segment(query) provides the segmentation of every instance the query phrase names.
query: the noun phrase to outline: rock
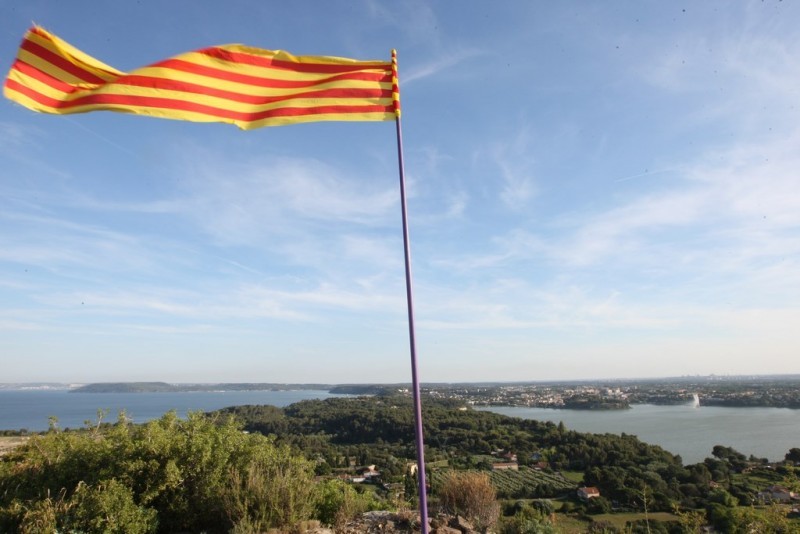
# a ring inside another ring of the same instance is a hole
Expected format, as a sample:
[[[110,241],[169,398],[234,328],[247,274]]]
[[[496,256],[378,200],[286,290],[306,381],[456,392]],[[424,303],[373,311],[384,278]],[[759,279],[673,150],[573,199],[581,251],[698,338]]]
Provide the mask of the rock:
[[[456,516],[449,521],[449,526],[465,534],[475,532],[474,526],[467,520],[460,516]]]
[[[362,514],[362,518],[371,521],[387,520],[392,518],[396,515],[394,512],[386,511],[370,511]]]

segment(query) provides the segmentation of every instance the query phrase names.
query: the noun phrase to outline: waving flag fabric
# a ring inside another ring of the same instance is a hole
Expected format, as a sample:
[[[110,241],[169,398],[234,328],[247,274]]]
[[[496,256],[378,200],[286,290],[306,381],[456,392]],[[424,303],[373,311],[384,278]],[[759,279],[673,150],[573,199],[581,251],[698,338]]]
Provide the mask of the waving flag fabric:
[[[84,53],[39,27],[33,27],[26,34],[4,85],[4,96],[34,111],[55,114],[68,114],[102,110],[125,112],[187,121],[232,123],[243,129],[318,121],[373,121],[394,120],[400,112],[395,52],[391,61],[366,61],[324,56],[295,56],[283,51],[269,51],[236,44],[211,47],[184,54],[126,73],[119,71]]]

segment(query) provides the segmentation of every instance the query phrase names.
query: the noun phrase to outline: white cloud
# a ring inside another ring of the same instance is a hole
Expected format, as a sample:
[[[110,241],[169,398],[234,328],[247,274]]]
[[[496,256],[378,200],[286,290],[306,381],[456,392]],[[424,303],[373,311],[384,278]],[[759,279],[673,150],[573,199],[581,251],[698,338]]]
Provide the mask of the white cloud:
[[[433,329],[515,329],[602,328],[683,332],[703,324],[707,329],[736,331],[749,320],[759,319],[769,331],[775,324],[786,325],[798,314],[796,303],[800,297],[800,236],[800,186],[796,169],[800,168],[796,134],[780,139],[738,143],[703,153],[696,161],[685,163],[674,179],[652,188],[642,188],[592,211],[564,212],[553,221],[534,227],[516,227],[496,236],[481,253],[471,252],[481,247],[471,247],[458,256],[440,256],[432,266],[456,275],[454,284],[468,284],[466,288],[427,297],[437,304],[425,313],[425,325]],[[752,324],[748,328],[756,335],[761,326]]]
[[[281,158],[236,164],[221,161],[203,151],[182,169],[185,199],[182,204],[185,214],[221,243],[243,244],[260,242],[264,236],[304,234],[309,226],[320,225],[327,227],[342,223],[370,226],[384,225],[398,200],[395,188],[383,186],[359,176],[348,176],[334,168],[314,160]]]

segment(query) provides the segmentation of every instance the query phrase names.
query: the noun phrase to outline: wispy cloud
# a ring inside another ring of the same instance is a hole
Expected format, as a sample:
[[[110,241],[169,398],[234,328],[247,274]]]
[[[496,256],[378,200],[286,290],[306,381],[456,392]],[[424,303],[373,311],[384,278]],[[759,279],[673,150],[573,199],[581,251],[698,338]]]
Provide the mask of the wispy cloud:
[[[444,77],[452,74],[452,69],[468,60],[484,55],[486,52],[477,48],[458,44],[458,40],[444,32],[444,28],[433,8],[426,2],[418,0],[396,4],[389,7],[384,3],[373,0],[365,1],[368,11],[374,19],[403,33],[410,43],[414,43],[424,50],[423,54],[415,53],[408,56],[416,58],[423,57],[423,61],[411,62],[401,53],[399,57],[399,72],[401,88],[425,79]]]
[[[526,126],[518,130],[510,139],[494,142],[489,150],[489,156],[498,169],[503,185],[499,193],[501,201],[511,209],[518,210],[526,206],[537,192],[533,173],[535,148],[531,134]]]
[[[182,206],[186,215],[221,242],[239,244],[260,242],[259,236],[274,234],[292,235],[307,229],[309,225],[350,224],[372,226],[385,224],[392,208],[396,207],[397,195],[395,190],[358,177],[347,176],[337,169],[312,159],[278,158],[266,161],[252,161],[242,164],[232,164],[217,160],[206,151],[201,151],[182,169],[185,199]]]
[[[654,49],[639,67],[647,83],[660,90],[688,97],[682,114],[677,118],[685,122],[710,121],[721,121],[739,125],[738,131],[750,137],[763,135],[769,127],[778,129],[790,119],[800,117],[800,109],[792,103],[796,101],[795,82],[800,74],[800,62],[796,59],[800,53],[800,36],[795,26],[788,24],[775,24],[775,19],[765,8],[748,9],[744,22],[733,24],[724,33],[715,35],[700,35],[688,32],[675,39],[675,46],[668,49]]]
[[[421,64],[413,64],[407,67],[407,70],[401,71],[401,84],[405,86],[420,80],[440,76],[447,76],[449,70],[468,60],[485,55],[485,52],[477,49],[458,49],[453,51],[442,52],[435,54],[425,62]]]
[[[670,330],[702,324],[714,329],[731,328],[764,309],[763,317],[794,318],[800,291],[800,240],[795,233],[800,221],[800,191],[795,172],[800,166],[796,132],[785,137],[736,143],[703,152],[695,161],[686,162],[670,181],[651,188],[640,188],[592,210],[563,212],[551,221],[537,221],[537,226],[517,226],[493,237],[479,253],[469,249],[451,257],[441,253],[432,266],[452,274],[469,288],[429,297],[435,303],[453,303],[453,310],[436,308],[424,323],[433,329],[500,329],[597,327]],[[506,277],[516,272],[514,284]]]
[[[6,121],[0,121],[0,136],[3,140],[1,149],[5,154],[16,150],[24,146],[31,147],[36,147],[43,134],[39,128],[14,122]]]
[[[0,260],[13,263],[34,266],[53,272],[71,271],[77,273],[104,272],[108,273],[133,272],[145,273],[160,270],[159,265],[167,264],[167,257],[174,266],[177,258],[186,258],[175,253],[184,246],[160,237],[134,234],[104,227],[96,223],[86,224],[55,215],[43,216],[6,212],[0,218],[13,223],[18,230],[15,234],[0,234]],[[177,264],[183,264],[183,259],[178,259]]]
[[[229,283],[182,289],[142,285],[103,291],[89,289],[64,292],[52,292],[38,296],[38,300],[50,310],[50,314],[60,314],[79,307],[82,313],[94,316],[134,318],[144,322],[128,324],[149,324],[155,322],[164,325],[182,325],[187,324],[206,325],[227,325],[231,321],[250,321],[260,319],[309,322],[318,321],[332,310],[343,312],[395,311],[401,314],[404,303],[401,292],[389,295],[384,288],[372,286],[367,290],[358,280],[349,288],[328,283],[293,288],[284,282],[277,281],[273,284],[233,284]]]

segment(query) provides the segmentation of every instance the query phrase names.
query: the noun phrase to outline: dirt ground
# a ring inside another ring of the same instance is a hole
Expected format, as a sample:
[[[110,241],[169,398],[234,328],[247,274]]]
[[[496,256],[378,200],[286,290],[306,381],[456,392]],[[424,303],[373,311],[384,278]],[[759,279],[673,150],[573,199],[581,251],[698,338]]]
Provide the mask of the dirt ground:
[[[0,456],[4,455],[10,451],[26,442],[29,438],[28,437],[8,436],[0,436]]]

